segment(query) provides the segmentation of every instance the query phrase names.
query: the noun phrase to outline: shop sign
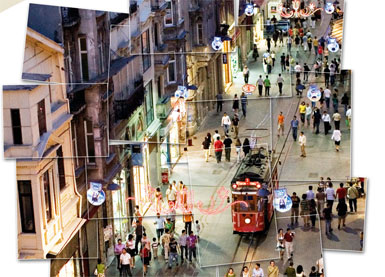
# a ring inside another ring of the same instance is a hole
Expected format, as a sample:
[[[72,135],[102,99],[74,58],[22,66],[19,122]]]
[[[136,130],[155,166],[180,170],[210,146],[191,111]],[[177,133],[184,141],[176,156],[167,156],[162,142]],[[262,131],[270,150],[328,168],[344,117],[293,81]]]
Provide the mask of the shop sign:
[[[275,209],[279,212],[286,212],[290,210],[292,206],[292,202],[291,198],[287,193],[287,189],[285,188],[280,189],[274,190],[274,198],[273,205]]]
[[[254,92],[256,88],[256,86],[251,84],[246,84],[242,87],[242,91],[246,93],[247,94],[252,94],[252,92]]]
[[[213,40],[211,45],[214,50],[217,51],[221,50],[223,47],[223,43],[221,39],[221,37],[214,37],[214,40]]]
[[[90,182],[90,188],[87,192],[87,199],[89,203],[95,206],[99,206],[103,204],[106,198],[105,193],[102,189],[102,183]]]
[[[225,52],[223,55],[222,53],[223,63],[223,64],[227,64],[228,62],[227,54]]]

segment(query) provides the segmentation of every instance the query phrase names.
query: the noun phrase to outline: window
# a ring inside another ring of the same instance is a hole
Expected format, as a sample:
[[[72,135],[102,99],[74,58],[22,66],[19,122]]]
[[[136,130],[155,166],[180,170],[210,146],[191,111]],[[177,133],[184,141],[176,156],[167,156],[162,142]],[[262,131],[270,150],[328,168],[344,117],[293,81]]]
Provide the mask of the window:
[[[43,134],[47,131],[46,126],[46,121],[45,104],[45,98],[38,103],[37,111],[38,115],[39,136],[40,135],[41,136]]]
[[[80,65],[80,69],[81,73],[82,81],[87,81],[89,80],[88,61],[87,45],[87,41],[86,37],[80,37],[78,38],[79,44],[79,49]]]
[[[175,83],[176,81],[176,66],[175,53],[169,53],[170,57],[168,69],[167,73],[168,79],[168,83]]]
[[[20,215],[22,231],[24,233],[35,233],[34,211],[33,206],[32,192],[31,185],[31,181],[27,180],[23,180],[25,181],[18,181],[18,187],[19,203]]]
[[[85,120],[84,123],[84,130],[86,135],[85,138],[87,161],[90,163],[95,163],[95,154],[94,139],[93,130],[92,121],[88,120]]]
[[[167,4],[166,10],[166,14],[164,18],[164,22],[165,26],[172,26],[174,24],[173,15],[173,7],[172,0],[166,0]]]
[[[57,159],[58,168],[59,180],[60,190],[61,190],[66,187],[65,171],[63,155],[62,147],[60,146],[58,150],[57,151]]]
[[[159,24],[157,23],[155,23],[154,28],[154,41],[155,47],[157,47],[158,48],[160,43],[159,42]]]
[[[73,153],[72,153],[75,158],[75,164],[77,168],[79,165],[79,161],[78,156],[79,156],[78,152],[77,137],[76,126],[74,121],[71,121],[72,137],[72,139]]]
[[[142,46],[143,70],[144,72],[151,67],[151,58],[150,51],[151,53],[150,44],[149,29],[146,30],[146,31],[142,33],[141,38]]]
[[[99,41],[98,41],[99,59],[99,72],[100,74],[104,72],[104,44],[103,46],[104,37],[103,30],[99,30],[98,33],[98,37]]]
[[[52,218],[53,216],[52,210],[51,195],[51,191],[49,177],[50,179],[49,172],[50,171],[46,171],[43,175],[43,185],[44,197],[45,207],[46,219],[48,223]]]
[[[146,120],[147,128],[152,123],[154,119],[153,100],[152,82],[150,81],[145,87],[145,100],[146,116]]]
[[[10,110],[11,114],[11,119],[13,138],[13,142],[15,145],[19,145],[23,143],[22,140],[22,131],[20,115],[20,110],[18,109],[12,109]]]
[[[203,44],[203,24],[201,23],[197,23],[197,32],[196,36],[197,40],[197,44]]]
[[[162,96],[162,87],[161,76],[158,77],[157,86],[157,90],[158,98],[159,100]]]

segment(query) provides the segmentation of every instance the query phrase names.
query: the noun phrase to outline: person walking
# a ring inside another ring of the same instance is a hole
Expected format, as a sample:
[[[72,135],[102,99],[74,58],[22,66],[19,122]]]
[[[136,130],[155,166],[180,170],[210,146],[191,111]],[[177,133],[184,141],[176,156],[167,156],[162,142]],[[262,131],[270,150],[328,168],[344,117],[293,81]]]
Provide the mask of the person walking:
[[[262,75],[259,75],[259,79],[257,81],[257,85],[260,98],[262,95],[263,90],[264,82],[262,78]]]
[[[306,156],[305,148],[306,146],[306,135],[305,137],[304,132],[301,132],[299,138],[299,144],[301,148],[301,156],[299,156],[305,158]]]
[[[239,119],[237,114],[234,114],[234,116],[232,120],[232,124],[234,133],[234,138],[238,138],[239,130]]]
[[[122,254],[122,251],[125,247],[125,245],[123,244],[121,239],[118,239],[118,243],[115,245],[114,250],[115,255],[117,259],[117,267],[120,272],[121,272],[120,261],[119,263],[120,259],[120,255]]]
[[[269,274],[266,276],[271,277],[279,277],[279,269],[277,265],[276,265],[274,260],[271,260],[269,264],[267,272]]]
[[[278,230],[277,239],[277,250],[278,250],[280,255],[280,259],[283,260],[285,248],[284,241],[284,233],[282,228]]]
[[[258,57],[259,57],[258,49],[256,44],[254,44],[253,52],[253,56],[254,62],[256,62]]]
[[[269,81],[268,77],[267,75],[264,81],[265,91],[265,96],[269,96],[271,84],[270,79]]]
[[[306,64],[308,63],[304,63],[303,69],[304,81],[305,82],[309,81],[308,80],[310,70],[311,71],[308,65]]]
[[[286,71],[286,61],[285,63],[286,58],[285,53],[282,53],[281,57],[280,58],[281,71],[282,73]]]
[[[142,242],[142,246],[143,246],[140,252],[141,260],[142,258],[143,268],[143,273],[145,277],[147,273],[147,269],[150,263],[151,257],[151,252],[150,241],[146,238],[146,234],[144,232]]]
[[[303,219],[304,223],[304,227],[307,227],[309,224],[309,202],[307,200],[307,196],[308,195],[304,194],[302,195],[302,199],[300,203],[301,210],[300,214]]]
[[[223,148],[223,144],[219,137],[218,137],[214,144],[215,154],[217,162],[218,163],[222,162],[221,161],[222,154]]]
[[[299,105],[299,112],[302,125],[303,126],[305,125],[306,111],[306,105],[304,101]]]
[[[295,236],[293,232],[292,232],[290,228],[287,228],[287,231],[284,236],[285,247],[287,258],[288,260],[292,259],[294,252],[294,236]]]
[[[234,113],[237,114],[238,114],[239,108],[239,99],[237,95],[238,94],[235,94],[233,99],[233,103],[232,108]]]
[[[242,268],[241,277],[251,277],[250,272],[247,266],[245,266]]]
[[[165,229],[165,233],[164,233],[161,238],[161,242],[163,249],[166,262],[169,258],[169,244],[171,240],[171,236],[169,232],[169,229]]]
[[[222,112],[223,100],[223,95],[222,93],[218,93],[216,96],[217,109],[217,113]]]
[[[331,129],[330,124],[330,117],[328,113],[326,112],[328,111],[324,111],[322,117],[322,119],[324,123],[324,131],[325,135],[328,135],[329,130]]]
[[[185,207],[186,211],[183,215],[183,219],[185,226],[184,226],[187,233],[186,232],[186,236],[192,229],[193,217],[192,211],[187,208],[187,204],[185,204]]]
[[[293,41],[291,36],[288,36],[287,41],[287,47],[288,53],[292,54],[291,53],[291,50]]]
[[[159,244],[155,237],[154,236],[153,241],[151,245],[152,252],[154,259],[157,259],[158,257],[158,250]]]
[[[244,80],[245,84],[248,84],[249,76],[249,70],[247,66],[248,65],[245,65],[243,71]]]
[[[290,261],[289,265],[286,269],[284,273],[284,275],[286,275],[288,277],[296,277],[296,270],[295,270],[293,261]]]
[[[120,276],[128,277],[126,276],[132,276],[130,268],[131,262],[131,258],[130,254],[128,254],[125,248],[122,249],[122,253],[120,256],[119,262],[121,267]]]
[[[338,102],[339,102],[338,98],[337,93],[334,93],[332,98],[333,108],[334,109],[334,113],[337,113],[338,111]],[[336,88],[335,91],[337,91]]]
[[[271,39],[269,36],[266,38],[267,52],[271,53],[270,52],[271,48]]]
[[[347,206],[345,200],[346,199],[341,199],[338,204],[336,208],[338,216],[338,230],[340,230],[341,223],[342,223],[342,227],[346,227],[345,222],[347,214]]]
[[[305,113],[305,117],[307,125],[308,128],[310,126],[311,116],[313,111],[308,102],[306,105]]]
[[[171,237],[169,245],[170,252],[169,255],[168,265],[168,269],[171,269],[173,264],[174,259],[176,262],[176,266],[178,266],[178,250],[180,251],[179,245],[175,239],[174,237]]]
[[[326,196],[321,187],[318,187],[316,195],[317,205],[317,210],[318,214],[322,219],[322,212],[324,208],[324,205]]]
[[[309,202],[309,209],[310,219],[312,226],[313,229],[315,227],[315,223],[317,214],[317,205],[314,199],[311,199]]]
[[[344,109],[345,113],[347,112],[349,103],[349,97],[346,92],[345,94],[344,92],[344,94],[341,99],[341,104],[344,105]]]
[[[221,126],[223,127],[225,135],[228,134],[228,133],[230,129],[231,124],[231,120],[229,116],[228,116],[226,112],[225,112],[222,118],[221,122]]]
[[[209,159],[210,149],[211,142],[209,138],[206,136],[203,141],[202,143],[202,147],[204,151],[205,159],[205,160],[207,163]]]
[[[352,115],[351,106],[348,106],[348,111],[347,109],[345,116],[346,114],[346,124],[349,130],[350,130],[351,126],[351,119]]]
[[[154,223],[156,226],[156,232],[158,241],[159,241],[161,236],[163,235],[164,231],[164,227],[165,221],[164,217],[161,217],[159,212],[158,212]]]
[[[247,110],[247,106],[248,102],[247,100],[247,96],[243,91],[240,98],[241,104],[243,117],[246,118]]]
[[[192,262],[192,258],[193,256],[195,260],[196,258],[196,248],[197,238],[194,234],[191,230],[187,239],[188,251],[189,262],[191,263]]]
[[[247,155],[250,151],[250,145],[248,137],[247,139],[246,137],[243,143],[243,146],[242,146],[244,154],[244,157],[248,156]]]
[[[359,193],[357,189],[353,185],[353,183],[350,183],[347,192],[347,197],[349,200],[349,205],[350,211],[351,213],[356,212],[357,212],[357,198],[359,197]]]
[[[187,237],[186,230],[182,230],[182,233],[180,237],[179,238],[179,242],[181,253],[181,263],[184,263],[185,258],[187,262],[188,258],[187,245]]]
[[[334,120],[335,128],[336,130],[340,130],[340,126],[341,116],[339,112],[338,111],[336,112],[332,115],[333,122]]]
[[[288,54],[285,59],[285,66],[287,71],[289,72],[290,70],[290,58],[289,54]]]
[[[330,182],[328,185],[328,187],[325,192],[326,196],[326,200],[328,205],[332,208],[333,206],[333,204],[336,198],[336,194],[334,189],[333,188],[333,184]]]
[[[325,66],[327,67],[325,68],[323,74],[324,72],[324,78],[325,86],[328,87],[329,87],[330,81],[330,71],[329,67]]]
[[[128,236],[128,240],[126,242],[125,247],[128,253],[130,254],[131,258],[131,268],[135,268],[135,257],[137,254],[135,248],[135,243],[133,234],[129,234]]]
[[[331,139],[334,140],[335,144],[335,149],[338,153],[340,149],[341,135],[342,137],[340,130],[336,129],[333,132]]]
[[[344,187],[344,182],[343,184],[341,181],[340,186],[336,191],[336,196],[338,200],[339,201],[344,200],[344,202],[347,195],[347,191]]]
[[[298,121],[296,116],[294,116],[292,122],[291,120],[292,135],[295,142],[297,139],[297,133],[298,129],[299,121]]]
[[[315,56],[316,58],[318,54],[318,50],[319,42],[317,38],[317,36],[315,36],[312,43],[313,43],[313,47]]]
[[[100,258],[98,258],[98,260],[96,268],[94,272],[94,276],[95,275],[98,277],[105,277],[105,272],[106,268],[104,264],[102,262]]]
[[[319,108],[316,107],[314,110],[312,117],[313,119],[313,131],[315,134],[319,134],[319,127],[321,120],[322,117],[320,112]]]
[[[235,145],[236,149],[237,159],[237,163],[240,163],[241,159],[241,154],[242,144],[239,138],[237,138]]]
[[[176,203],[177,193],[175,187],[171,184],[169,184],[169,188],[166,191],[166,195],[168,206],[172,205],[174,208]]]
[[[285,118],[283,114],[283,112],[280,112],[279,116],[278,117],[278,136],[279,138],[281,132],[282,136],[284,135],[284,122]]]
[[[297,224],[298,224],[299,211],[300,199],[297,195],[294,191],[291,197],[292,201],[291,216],[291,225],[294,226],[294,221],[296,225]]]
[[[227,162],[230,162],[231,154],[231,147],[232,141],[231,139],[227,134],[224,141],[223,140],[223,144],[225,147],[225,157]]]
[[[284,80],[281,75],[280,73],[277,78],[277,81],[276,82],[278,86],[279,90],[279,95],[281,96],[283,92],[283,88]]]
[[[264,272],[259,263],[256,263],[254,268],[252,272],[252,277],[265,277]]]
[[[334,230],[331,228],[332,220],[332,205],[329,203],[328,203],[326,208],[323,210],[323,214],[325,221],[325,232],[327,236]]]
[[[272,51],[271,53],[272,67],[276,66],[275,65],[276,55],[275,51]],[[271,73],[270,71],[269,75]]]

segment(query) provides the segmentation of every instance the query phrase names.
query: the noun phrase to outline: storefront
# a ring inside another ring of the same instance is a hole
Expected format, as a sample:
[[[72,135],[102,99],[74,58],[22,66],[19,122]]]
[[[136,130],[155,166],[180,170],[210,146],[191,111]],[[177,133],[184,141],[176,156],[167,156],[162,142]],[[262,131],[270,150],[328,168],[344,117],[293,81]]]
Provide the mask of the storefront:
[[[115,237],[124,239],[127,237],[129,230],[128,212],[128,201],[127,203],[129,180],[129,174],[126,169],[122,169],[117,176],[113,179],[113,183],[119,185],[120,189],[112,190],[113,212],[113,216],[117,219],[122,219],[120,220],[114,220],[114,229]]]

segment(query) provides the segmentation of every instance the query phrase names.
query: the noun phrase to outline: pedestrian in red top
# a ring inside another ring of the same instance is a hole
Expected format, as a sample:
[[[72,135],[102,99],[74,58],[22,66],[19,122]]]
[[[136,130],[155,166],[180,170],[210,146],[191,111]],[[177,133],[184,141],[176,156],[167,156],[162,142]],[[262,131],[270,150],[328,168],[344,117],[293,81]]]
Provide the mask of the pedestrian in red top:
[[[336,194],[338,198],[339,202],[341,200],[345,200],[345,199],[347,192],[345,188],[344,189],[344,184],[342,183],[340,183],[340,188],[337,189]]]
[[[294,234],[289,227],[288,229],[287,227],[287,231],[284,236],[285,247],[288,260],[289,259],[291,259],[293,255],[294,249]]]
[[[222,154],[223,148],[223,144],[219,137],[217,137],[217,139],[214,143],[215,154],[217,162],[218,163],[222,162],[221,161]]]

